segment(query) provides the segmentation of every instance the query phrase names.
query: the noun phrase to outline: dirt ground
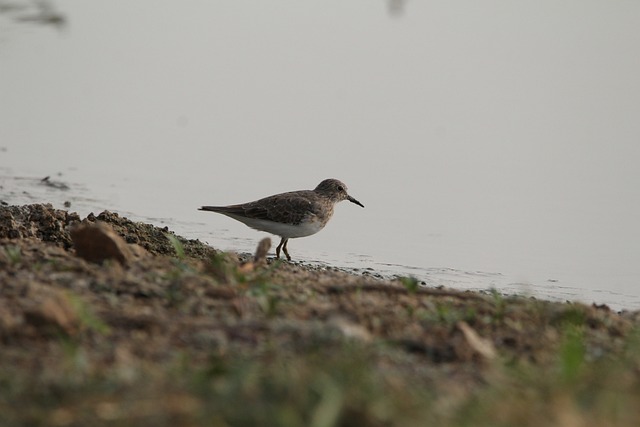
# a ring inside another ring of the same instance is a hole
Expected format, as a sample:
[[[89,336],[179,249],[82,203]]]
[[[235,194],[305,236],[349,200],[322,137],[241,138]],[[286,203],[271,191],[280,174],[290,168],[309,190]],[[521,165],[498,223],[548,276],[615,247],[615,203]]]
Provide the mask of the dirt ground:
[[[84,217],[46,205],[0,206],[0,425],[227,425],[424,425],[425,420],[445,425],[474,425],[473,419],[491,425],[601,425],[603,418],[621,426],[638,421],[639,361],[633,357],[639,324],[637,312],[616,313],[604,306],[549,302],[536,299],[423,287],[411,278],[387,281],[325,267],[222,253],[195,240],[185,240],[165,228],[133,222],[109,212]],[[621,413],[584,403],[613,398]],[[106,234],[81,236],[83,229]],[[605,377],[599,373],[616,368]]]

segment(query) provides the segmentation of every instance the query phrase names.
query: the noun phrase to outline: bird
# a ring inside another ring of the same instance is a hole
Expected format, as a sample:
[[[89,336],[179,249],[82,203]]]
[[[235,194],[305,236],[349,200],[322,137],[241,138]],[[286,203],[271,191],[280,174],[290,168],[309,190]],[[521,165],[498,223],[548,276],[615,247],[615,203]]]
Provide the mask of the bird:
[[[322,230],[333,215],[335,203],[347,200],[364,208],[363,204],[348,194],[346,185],[337,179],[325,179],[312,190],[301,190],[282,193],[270,196],[251,202],[226,206],[202,206],[198,210],[220,213],[241,222],[254,229],[267,232],[278,236],[282,239],[276,249],[276,258],[280,259],[281,248],[288,261],[292,260],[287,248],[288,239],[310,236]]]

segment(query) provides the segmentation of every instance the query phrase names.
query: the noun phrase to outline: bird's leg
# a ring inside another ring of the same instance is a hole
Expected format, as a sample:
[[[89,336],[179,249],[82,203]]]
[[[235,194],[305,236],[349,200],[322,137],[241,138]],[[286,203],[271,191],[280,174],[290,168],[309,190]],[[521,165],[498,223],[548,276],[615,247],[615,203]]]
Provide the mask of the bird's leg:
[[[276,249],[276,255],[277,259],[280,259],[280,251],[283,244],[286,244],[286,240],[283,238],[282,238],[279,244]],[[286,249],[285,250],[285,254],[287,254]]]
[[[285,239],[284,242],[283,251],[286,256],[288,261],[291,261],[291,258],[288,252],[287,247],[288,239]]]

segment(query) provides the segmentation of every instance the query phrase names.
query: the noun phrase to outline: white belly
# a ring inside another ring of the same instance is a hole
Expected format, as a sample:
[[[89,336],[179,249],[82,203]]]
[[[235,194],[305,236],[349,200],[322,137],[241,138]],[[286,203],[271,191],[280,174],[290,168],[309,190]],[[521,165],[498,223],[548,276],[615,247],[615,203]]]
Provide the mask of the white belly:
[[[265,220],[248,218],[231,214],[226,214],[226,215],[243,223],[252,228],[263,231],[285,238],[296,238],[309,236],[314,234],[321,230],[324,226],[321,221],[313,220],[296,225],[286,224]]]

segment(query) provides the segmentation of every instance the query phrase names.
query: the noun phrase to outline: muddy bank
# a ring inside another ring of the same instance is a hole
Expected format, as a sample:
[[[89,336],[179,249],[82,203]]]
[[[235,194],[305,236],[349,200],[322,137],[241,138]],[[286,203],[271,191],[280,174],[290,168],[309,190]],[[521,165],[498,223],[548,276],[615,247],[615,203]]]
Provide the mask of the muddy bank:
[[[254,425],[258,422],[285,425],[421,425],[428,419],[444,425],[463,425],[466,417],[493,417],[476,406],[480,400],[488,409],[502,401],[493,397],[505,392],[516,408],[531,398],[547,410],[519,409],[530,416],[522,425],[556,424],[567,412],[585,422],[597,422],[606,414],[574,405],[599,378],[600,365],[622,367],[607,377],[623,376],[626,382],[606,386],[625,395],[629,404],[636,404],[639,393],[638,360],[631,356],[638,329],[638,313],[616,313],[603,306],[591,306],[422,287],[411,279],[384,281],[327,268],[270,260],[249,264],[249,257],[222,253],[195,240],[183,239],[165,228],[130,221],[110,212],[84,217],[46,205],[0,206],[0,410],[0,425],[28,423],[66,425],[100,424],[209,425]],[[125,246],[122,260],[98,247],[99,261],[81,252],[77,229],[101,223]],[[507,426],[520,416],[498,407]],[[543,399],[545,394],[569,400],[559,406]],[[569,375],[581,394],[556,379]],[[530,391],[522,396],[511,395],[511,388]],[[16,403],[26,401],[29,410],[19,409]]]

